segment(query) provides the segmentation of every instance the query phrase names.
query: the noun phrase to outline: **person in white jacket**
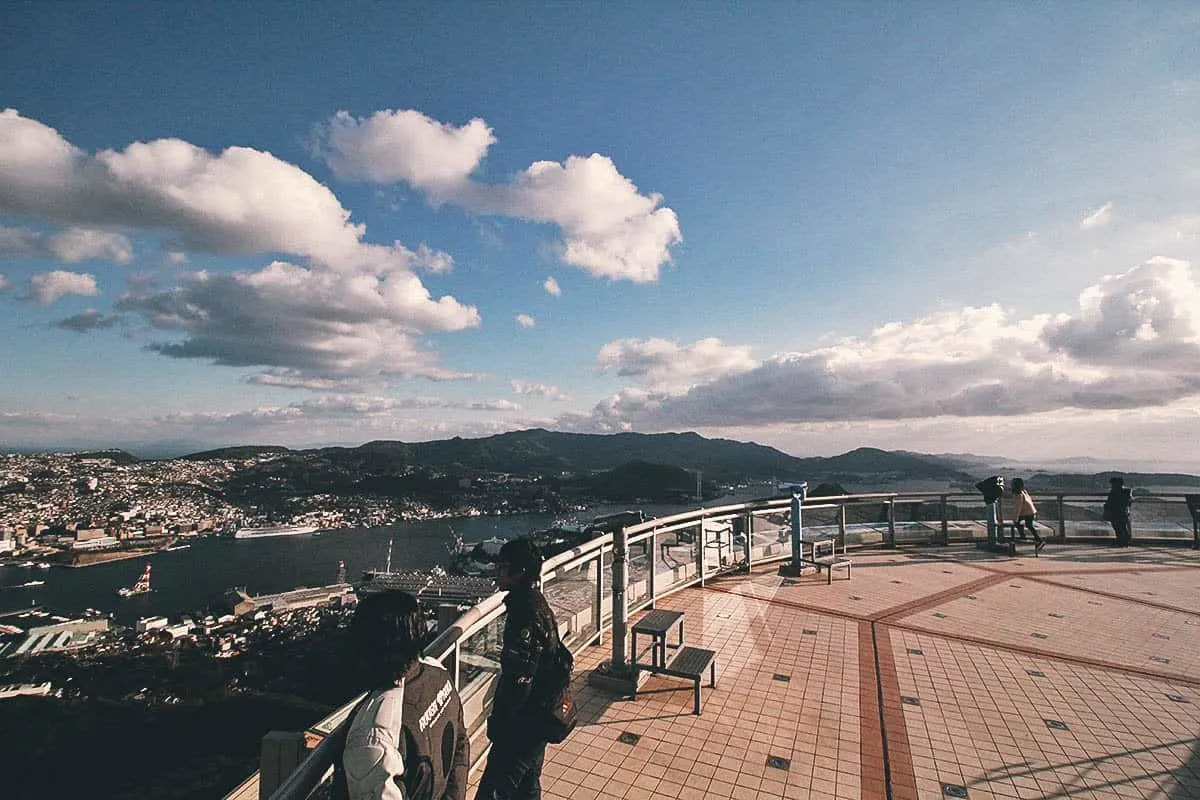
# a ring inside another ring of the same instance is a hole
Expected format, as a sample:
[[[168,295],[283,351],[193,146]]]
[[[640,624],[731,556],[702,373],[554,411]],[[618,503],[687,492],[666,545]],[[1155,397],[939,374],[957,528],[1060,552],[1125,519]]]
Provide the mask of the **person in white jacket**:
[[[1014,478],[1012,481],[1011,490],[1015,500],[1013,531],[1014,536],[1018,535],[1023,541],[1026,537],[1026,529],[1033,539],[1035,544],[1035,552],[1040,553],[1045,543],[1038,533],[1034,524],[1037,513],[1037,509],[1021,478]]]
[[[391,591],[367,597],[359,603],[351,623],[351,636],[367,695],[352,712],[341,756],[335,762],[335,796],[358,800],[465,800],[469,765],[469,742],[460,699],[448,671],[435,661],[419,658],[426,635],[425,619],[416,599],[403,591]]]

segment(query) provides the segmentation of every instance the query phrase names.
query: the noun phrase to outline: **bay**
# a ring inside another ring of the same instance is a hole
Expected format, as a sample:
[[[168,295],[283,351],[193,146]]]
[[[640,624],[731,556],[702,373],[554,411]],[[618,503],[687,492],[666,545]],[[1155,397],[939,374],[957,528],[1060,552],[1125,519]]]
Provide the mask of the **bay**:
[[[122,624],[132,624],[140,617],[159,615],[172,616],[199,611],[221,601],[230,588],[244,588],[251,596],[335,583],[339,561],[344,561],[348,578],[355,579],[365,570],[384,568],[389,540],[393,541],[392,562],[393,570],[426,569],[449,562],[448,546],[456,532],[468,544],[496,536],[507,539],[551,526],[558,518],[548,514],[521,514],[505,516],[472,517],[406,522],[381,527],[322,531],[318,534],[243,540],[215,537],[179,540],[189,548],[157,553],[152,556],[85,567],[41,569],[10,566],[0,567],[0,611],[8,612],[36,605],[60,614],[78,614],[89,608],[97,609]],[[152,593],[121,599],[116,590],[134,584],[148,563],[152,565]],[[648,517],[667,515],[696,505],[641,505]],[[599,505],[577,516],[582,522],[629,507],[625,505]],[[34,580],[44,581],[44,585],[28,587],[19,585]]]

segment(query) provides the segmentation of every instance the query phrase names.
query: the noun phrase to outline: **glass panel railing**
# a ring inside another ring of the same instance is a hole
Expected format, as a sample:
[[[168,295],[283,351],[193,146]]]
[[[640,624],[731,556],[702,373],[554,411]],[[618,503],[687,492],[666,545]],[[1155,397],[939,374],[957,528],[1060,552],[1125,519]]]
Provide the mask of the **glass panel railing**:
[[[566,568],[557,568],[543,583],[543,592],[555,615],[563,641],[574,653],[594,638],[599,633],[597,590],[598,582],[604,578],[598,550],[593,556]]]
[[[753,513],[750,518],[751,528],[750,534],[751,548],[751,558],[754,563],[790,557],[790,509]]]
[[[460,697],[463,704],[465,723],[472,737],[481,729],[490,711],[495,680],[500,668],[500,656],[502,648],[502,635],[506,616],[503,612],[458,643],[457,653]]]
[[[652,533],[630,543],[627,548],[629,563],[628,569],[629,573],[627,596],[630,610],[645,606],[650,601],[652,588],[651,581],[651,570],[654,559],[656,537]]]
[[[701,525],[703,562],[706,575],[713,575],[730,569],[736,564],[734,518],[728,514],[703,519]]]
[[[909,545],[926,544],[942,540],[942,516],[943,510],[940,498],[919,498],[909,499],[901,497],[894,502],[893,512],[895,544],[900,545]]]
[[[602,629],[610,627],[612,615],[613,559],[613,552],[611,546],[606,546],[601,554],[602,564],[600,575],[602,599],[600,607],[600,620]]]
[[[699,580],[698,557],[701,538],[699,521],[688,524],[671,526],[671,530],[656,534],[656,550],[654,554],[655,590],[656,597]]]

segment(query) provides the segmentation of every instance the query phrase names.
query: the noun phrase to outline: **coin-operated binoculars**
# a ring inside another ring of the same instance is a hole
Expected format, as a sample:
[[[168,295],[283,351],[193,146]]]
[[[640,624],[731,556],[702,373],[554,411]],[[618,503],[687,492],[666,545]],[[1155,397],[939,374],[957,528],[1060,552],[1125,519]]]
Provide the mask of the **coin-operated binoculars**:
[[[991,476],[976,484],[975,488],[981,492],[984,499],[989,548],[997,545],[997,503],[1004,493],[1004,480],[1002,476]]]
[[[803,557],[804,551],[802,517],[802,507],[807,495],[807,489],[808,485],[806,481],[800,481],[790,487],[791,498],[790,517],[791,539],[791,560],[780,567],[780,574],[792,577],[799,577],[802,573],[805,566]]]

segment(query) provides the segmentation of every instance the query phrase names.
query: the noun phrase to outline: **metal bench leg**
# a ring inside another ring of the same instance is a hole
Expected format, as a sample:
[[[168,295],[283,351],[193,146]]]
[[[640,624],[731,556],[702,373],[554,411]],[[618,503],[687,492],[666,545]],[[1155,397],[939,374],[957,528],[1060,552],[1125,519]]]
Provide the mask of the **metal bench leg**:
[[[697,677],[694,683],[694,714],[698,716],[701,715],[701,700],[702,694],[701,683],[701,679]]]
[[[716,688],[715,677],[715,657],[710,664],[710,686],[715,689]]]
[[[636,700],[640,674],[638,666],[637,667],[636,663],[632,665],[633,671],[633,687],[632,698]]]

